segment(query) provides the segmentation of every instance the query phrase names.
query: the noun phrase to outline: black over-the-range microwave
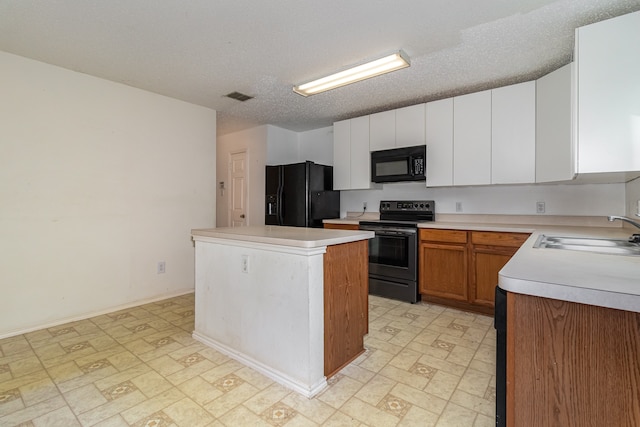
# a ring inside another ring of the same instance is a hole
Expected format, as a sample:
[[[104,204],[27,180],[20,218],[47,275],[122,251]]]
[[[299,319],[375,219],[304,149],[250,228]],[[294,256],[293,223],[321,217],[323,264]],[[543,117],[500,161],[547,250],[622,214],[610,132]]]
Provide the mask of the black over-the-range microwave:
[[[371,181],[377,183],[426,180],[426,145],[415,146],[376,151],[371,152]]]

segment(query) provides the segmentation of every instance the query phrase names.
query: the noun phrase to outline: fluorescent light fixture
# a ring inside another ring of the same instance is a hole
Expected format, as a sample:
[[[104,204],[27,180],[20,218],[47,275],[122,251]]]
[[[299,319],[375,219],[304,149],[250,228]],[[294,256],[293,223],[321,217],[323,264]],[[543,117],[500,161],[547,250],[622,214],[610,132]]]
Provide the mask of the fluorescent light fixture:
[[[402,51],[399,52],[331,75],[303,84],[293,87],[293,91],[306,97],[315,94],[346,85],[410,66],[410,62],[408,56]]]

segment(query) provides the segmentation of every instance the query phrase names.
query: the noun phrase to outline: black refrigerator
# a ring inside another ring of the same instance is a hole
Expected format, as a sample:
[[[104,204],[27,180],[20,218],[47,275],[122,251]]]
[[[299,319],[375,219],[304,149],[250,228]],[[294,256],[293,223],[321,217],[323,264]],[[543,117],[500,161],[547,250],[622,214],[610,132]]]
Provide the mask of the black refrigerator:
[[[265,225],[272,225],[311,227],[323,227],[322,219],[338,218],[340,214],[340,200],[339,191],[333,191],[333,167],[317,164],[309,161],[299,163],[266,167]]]

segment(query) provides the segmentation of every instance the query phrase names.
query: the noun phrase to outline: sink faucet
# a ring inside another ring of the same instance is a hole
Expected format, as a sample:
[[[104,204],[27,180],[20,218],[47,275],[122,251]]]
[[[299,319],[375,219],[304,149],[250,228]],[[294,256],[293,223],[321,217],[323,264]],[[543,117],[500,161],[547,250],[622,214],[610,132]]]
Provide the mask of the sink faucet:
[[[640,229],[640,223],[626,217],[622,216],[608,216],[608,221],[613,222],[613,221],[618,220],[626,222],[633,225],[638,228]],[[636,214],[639,215],[640,217],[640,214]]]

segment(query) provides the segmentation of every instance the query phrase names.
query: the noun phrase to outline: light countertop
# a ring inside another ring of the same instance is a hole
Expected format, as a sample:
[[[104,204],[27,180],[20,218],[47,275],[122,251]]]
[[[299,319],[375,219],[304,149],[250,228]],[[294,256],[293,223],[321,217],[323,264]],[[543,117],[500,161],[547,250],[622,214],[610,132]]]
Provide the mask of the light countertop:
[[[214,238],[286,246],[305,248],[313,248],[346,243],[369,239],[374,237],[374,233],[369,231],[342,230],[315,228],[272,226],[248,226],[246,227],[230,227],[192,230],[192,237],[196,240],[204,240],[208,238]]]

